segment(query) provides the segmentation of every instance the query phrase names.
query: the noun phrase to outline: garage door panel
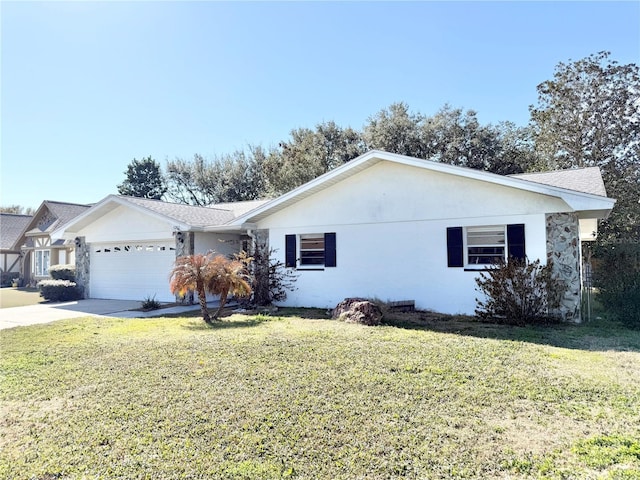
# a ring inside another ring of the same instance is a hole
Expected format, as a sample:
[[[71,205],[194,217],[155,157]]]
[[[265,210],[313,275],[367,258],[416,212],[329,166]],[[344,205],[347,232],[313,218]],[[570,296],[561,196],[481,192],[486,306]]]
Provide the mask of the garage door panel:
[[[174,297],[169,290],[169,275],[175,260],[175,249],[172,241],[163,241],[140,244],[94,244],[91,249],[90,278],[90,294],[92,298],[103,298],[141,300],[153,296],[160,301],[172,301]]]

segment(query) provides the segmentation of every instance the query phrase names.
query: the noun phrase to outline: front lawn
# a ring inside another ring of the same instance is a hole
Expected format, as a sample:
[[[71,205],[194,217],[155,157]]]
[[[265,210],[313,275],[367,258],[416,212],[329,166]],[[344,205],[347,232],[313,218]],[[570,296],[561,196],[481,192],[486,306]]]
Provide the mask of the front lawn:
[[[316,318],[245,316],[235,315],[211,329],[195,318],[167,318],[140,320],[88,318],[6,330],[0,335],[0,403],[2,410],[0,437],[0,478],[218,478],[225,479],[296,478],[306,479],[471,478],[620,478],[640,478],[640,332],[613,327],[565,326],[550,328],[517,328],[438,319],[414,327],[365,327]]]
[[[0,288],[0,308],[9,308],[23,306],[35,305],[46,301],[40,294],[39,290],[36,288],[26,288],[6,287],[4,288]]]

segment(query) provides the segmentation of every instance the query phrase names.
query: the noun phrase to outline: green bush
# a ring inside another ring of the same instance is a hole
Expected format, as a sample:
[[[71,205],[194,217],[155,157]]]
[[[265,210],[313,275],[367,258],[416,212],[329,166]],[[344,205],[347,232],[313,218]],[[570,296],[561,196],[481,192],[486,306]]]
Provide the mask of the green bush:
[[[614,239],[596,248],[594,262],[594,285],[600,290],[599,298],[606,311],[607,315],[632,327],[640,328],[640,244],[629,240],[625,241]]]
[[[78,300],[82,298],[82,289],[75,284],[77,283],[67,280],[43,280],[38,283],[38,287],[40,291],[41,296],[47,300],[52,302]]]
[[[49,268],[49,273],[52,279],[57,280],[67,280],[73,282],[75,281],[75,265],[71,264],[63,264],[61,265],[54,265]]]
[[[566,290],[566,285],[560,280],[554,277],[551,272],[551,264],[543,266],[539,260],[532,261],[510,258],[508,262],[503,262],[485,271],[481,272],[480,277],[476,279],[477,289],[484,295],[484,299],[476,299],[476,315],[482,320],[518,325],[537,323],[546,323],[555,320],[551,312],[559,307],[563,295]]]
[[[11,286],[14,280],[19,278],[19,272],[2,272],[1,276],[1,280],[0,282],[3,287],[7,286]]]

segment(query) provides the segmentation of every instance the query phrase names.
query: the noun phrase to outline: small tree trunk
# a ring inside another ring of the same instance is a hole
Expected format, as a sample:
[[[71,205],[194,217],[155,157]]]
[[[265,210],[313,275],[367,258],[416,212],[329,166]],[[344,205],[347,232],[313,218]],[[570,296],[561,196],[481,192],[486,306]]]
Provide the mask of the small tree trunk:
[[[226,290],[221,292],[220,297],[220,304],[218,308],[214,314],[213,319],[217,319],[222,311],[226,303],[228,295],[228,291]]]
[[[212,325],[213,323],[210,316],[207,305],[206,297],[206,293],[203,286],[198,286],[198,294],[201,311],[203,319],[207,324]]]

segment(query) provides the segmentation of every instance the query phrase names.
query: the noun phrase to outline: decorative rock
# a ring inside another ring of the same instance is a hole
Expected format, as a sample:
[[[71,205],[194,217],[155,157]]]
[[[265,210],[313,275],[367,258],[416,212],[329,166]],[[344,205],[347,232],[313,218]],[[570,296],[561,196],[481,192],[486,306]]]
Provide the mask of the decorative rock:
[[[332,312],[332,318],[351,323],[356,323],[371,326],[375,326],[380,325],[383,315],[379,306],[368,300],[361,298],[347,298],[338,304]]]

